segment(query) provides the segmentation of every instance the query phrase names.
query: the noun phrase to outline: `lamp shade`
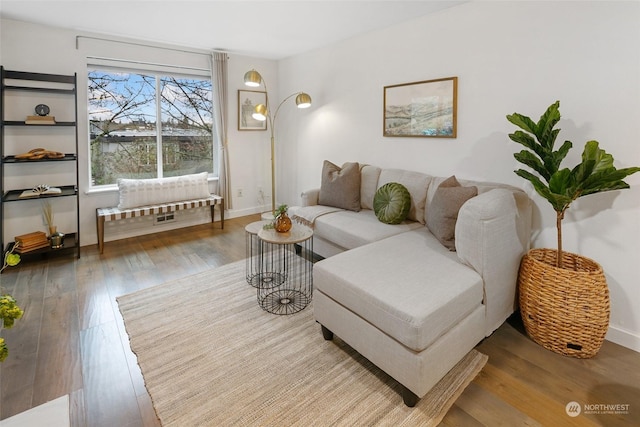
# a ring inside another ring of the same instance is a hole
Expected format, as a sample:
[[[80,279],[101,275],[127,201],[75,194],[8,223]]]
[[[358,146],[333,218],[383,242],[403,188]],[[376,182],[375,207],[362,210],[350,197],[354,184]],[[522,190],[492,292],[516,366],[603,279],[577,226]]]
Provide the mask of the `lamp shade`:
[[[311,101],[312,103],[311,96],[306,93],[302,92],[297,95],[296,100],[296,104],[298,108],[307,108],[311,106]]]
[[[253,118],[260,121],[265,121],[267,118],[267,107],[263,104],[259,104],[254,108],[254,112],[252,115]]]
[[[262,81],[262,77],[259,72],[255,70],[251,70],[247,72],[246,72],[244,76],[244,82],[246,86],[255,87],[261,86],[260,85]]]

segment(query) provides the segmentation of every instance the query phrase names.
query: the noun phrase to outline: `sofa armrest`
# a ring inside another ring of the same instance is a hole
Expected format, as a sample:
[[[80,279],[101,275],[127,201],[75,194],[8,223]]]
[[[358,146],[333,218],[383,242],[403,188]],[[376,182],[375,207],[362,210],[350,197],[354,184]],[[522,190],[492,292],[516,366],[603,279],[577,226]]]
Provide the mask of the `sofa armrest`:
[[[485,333],[487,337],[504,322],[515,310],[517,306],[516,296],[517,280],[521,257],[529,250],[531,231],[532,202],[524,192],[505,189],[494,189],[470,199],[460,209],[455,231],[456,250],[459,258],[466,264],[472,267],[482,276],[484,285],[484,301],[486,312]]]
[[[320,190],[321,189],[317,188],[315,189],[307,190],[302,192],[301,195],[301,206],[313,206],[318,205],[319,195]]]

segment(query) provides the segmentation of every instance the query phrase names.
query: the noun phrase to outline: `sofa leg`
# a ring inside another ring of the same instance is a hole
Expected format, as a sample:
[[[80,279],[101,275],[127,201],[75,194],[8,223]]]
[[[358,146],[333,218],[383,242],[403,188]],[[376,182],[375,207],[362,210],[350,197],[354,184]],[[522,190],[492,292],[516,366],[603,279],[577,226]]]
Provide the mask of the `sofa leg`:
[[[321,325],[322,334],[325,340],[332,340],[334,335],[333,332],[326,328],[325,326]]]
[[[404,386],[402,386],[402,394],[403,400],[406,406],[410,407],[414,407],[417,403],[419,401],[419,397]]]

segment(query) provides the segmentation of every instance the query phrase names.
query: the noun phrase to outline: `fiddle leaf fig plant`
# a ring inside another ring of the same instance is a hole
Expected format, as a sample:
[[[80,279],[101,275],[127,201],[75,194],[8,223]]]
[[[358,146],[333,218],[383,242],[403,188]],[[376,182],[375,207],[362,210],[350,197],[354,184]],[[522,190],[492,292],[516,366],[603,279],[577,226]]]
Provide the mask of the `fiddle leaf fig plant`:
[[[511,140],[524,146],[526,149],[514,154],[515,159],[532,169],[535,173],[521,168],[514,172],[531,183],[537,193],[548,201],[556,212],[557,242],[557,267],[562,269],[562,222],[565,212],[574,200],[580,197],[601,192],[630,188],[623,179],[639,171],[640,167],[616,169],[613,156],[599,147],[598,141],[593,140],[586,142],[580,163],[572,169],[560,167],[573,145],[571,141],[565,141],[558,150],[553,150],[560,130],[555,128],[561,117],[559,109],[560,102],[556,101],[545,112],[536,123],[529,117],[516,113],[506,116],[507,120],[521,129],[509,135]]]

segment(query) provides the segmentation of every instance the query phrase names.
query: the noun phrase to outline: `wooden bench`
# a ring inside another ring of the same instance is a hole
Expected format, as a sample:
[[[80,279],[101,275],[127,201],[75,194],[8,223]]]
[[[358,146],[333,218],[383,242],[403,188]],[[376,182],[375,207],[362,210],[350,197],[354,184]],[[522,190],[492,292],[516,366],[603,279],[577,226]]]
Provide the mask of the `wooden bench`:
[[[104,228],[105,222],[142,216],[166,213],[195,208],[210,206],[211,212],[211,222],[214,223],[214,211],[215,205],[220,205],[220,218],[221,228],[224,228],[224,202],[223,197],[212,194],[209,198],[196,200],[182,201],[166,203],[156,205],[139,207],[126,209],[120,209],[116,207],[96,208],[97,234],[99,250],[102,255],[104,248]]]

